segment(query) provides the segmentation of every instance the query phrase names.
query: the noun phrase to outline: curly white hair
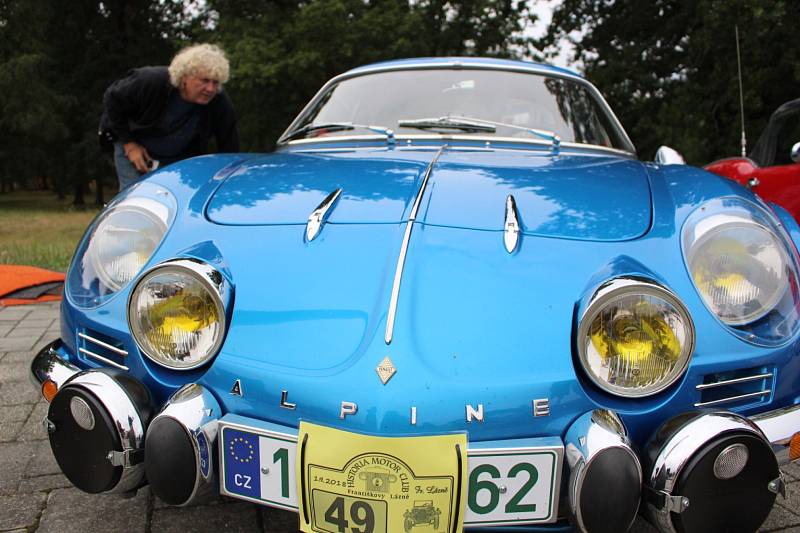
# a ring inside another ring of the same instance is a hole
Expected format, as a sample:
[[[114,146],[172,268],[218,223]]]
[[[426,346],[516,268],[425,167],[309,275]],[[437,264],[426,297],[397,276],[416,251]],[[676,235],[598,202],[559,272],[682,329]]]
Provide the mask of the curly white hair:
[[[224,52],[220,47],[210,44],[199,44],[187,47],[178,52],[172,60],[169,69],[170,81],[173,86],[179,87],[182,79],[186,76],[204,75],[224,83],[228,81],[230,68],[228,60]]]

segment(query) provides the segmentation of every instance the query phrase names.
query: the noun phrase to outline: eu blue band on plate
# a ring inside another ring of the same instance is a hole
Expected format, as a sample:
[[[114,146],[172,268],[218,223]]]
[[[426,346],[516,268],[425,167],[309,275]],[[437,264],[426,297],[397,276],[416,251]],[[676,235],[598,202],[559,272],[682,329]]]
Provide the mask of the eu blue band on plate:
[[[225,464],[225,486],[229,491],[254,498],[260,498],[261,494],[260,488],[259,455],[259,436],[229,428],[225,428],[223,442],[226,457]]]

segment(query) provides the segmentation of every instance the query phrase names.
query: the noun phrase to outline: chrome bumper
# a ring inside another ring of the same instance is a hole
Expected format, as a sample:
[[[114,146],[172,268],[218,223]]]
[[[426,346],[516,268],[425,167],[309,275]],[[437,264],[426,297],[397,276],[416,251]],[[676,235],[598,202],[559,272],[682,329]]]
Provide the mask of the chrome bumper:
[[[779,465],[784,465],[790,462],[797,461],[800,457],[790,457],[790,445],[792,438],[800,433],[800,405],[795,405],[755,415],[749,419],[755,423],[768,439],[777,458]]]
[[[59,390],[68,380],[81,371],[81,369],[67,361],[56,350],[62,345],[62,341],[59,339],[45,346],[32,360],[30,370],[30,378],[33,385],[41,392],[42,386],[45,382],[50,381],[54,383]]]

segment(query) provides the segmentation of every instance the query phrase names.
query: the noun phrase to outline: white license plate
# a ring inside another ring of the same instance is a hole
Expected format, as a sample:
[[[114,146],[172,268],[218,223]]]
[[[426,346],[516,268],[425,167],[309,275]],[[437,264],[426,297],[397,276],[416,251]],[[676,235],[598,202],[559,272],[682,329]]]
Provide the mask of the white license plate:
[[[525,446],[503,447],[479,447],[483,443],[473,443],[468,450],[468,477],[465,525],[492,525],[554,522],[557,517],[558,493],[563,452],[563,445],[547,438],[545,445],[538,445],[537,439],[528,439]],[[295,476],[296,450],[296,436],[223,421],[220,425],[220,487],[223,494],[279,508],[298,511],[298,502]]]

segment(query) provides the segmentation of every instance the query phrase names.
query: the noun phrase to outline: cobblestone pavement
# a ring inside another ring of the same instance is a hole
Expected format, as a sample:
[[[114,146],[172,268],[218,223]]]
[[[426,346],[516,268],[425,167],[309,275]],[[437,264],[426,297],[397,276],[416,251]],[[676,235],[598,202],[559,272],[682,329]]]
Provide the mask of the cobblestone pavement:
[[[60,471],[53,457],[41,424],[48,407],[31,384],[28,375],[29,362],[37,350],[59,336],[58,302],[28,306],[0,308],[0,532],[52,532],[75,531],[90,533],[110,531],[150,533],[196,531],[235,533],[240,532],[278,533],[295,531],[297,519],[295,514],[273,510],[234,500],[223,499],[187,508],[175,508],[164,505],[145,488],[132,498],[125,499],[112,495],[88,495],[72,487]],[[794,465],[785,470],[788,483],[786,500],[779,497],[777,504],[763,526],[762,531],[800,531],[800,466]],[[638,533],[655,533],[654,529],[640,519],[632,530]]]

